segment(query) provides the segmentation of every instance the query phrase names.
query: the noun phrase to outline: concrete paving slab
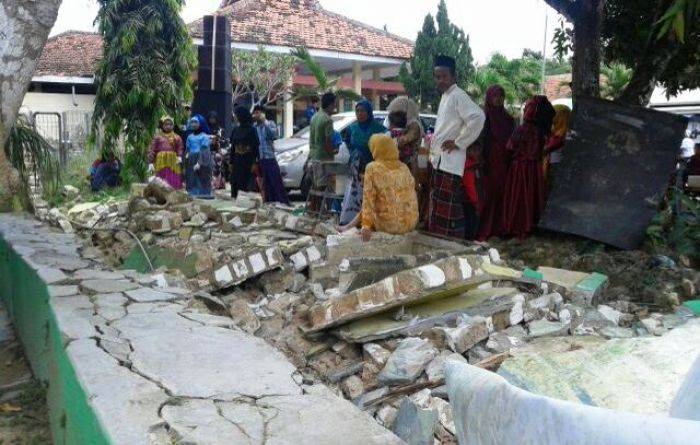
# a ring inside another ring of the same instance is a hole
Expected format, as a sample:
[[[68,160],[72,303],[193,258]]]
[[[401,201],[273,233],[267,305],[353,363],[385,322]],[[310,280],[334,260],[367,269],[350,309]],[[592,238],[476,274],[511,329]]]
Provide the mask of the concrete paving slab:
[[[73,342],[67,348],[68,355],[76,369],[77,376],[83,388],[87,393],[87,397],[96,414],[111,440],[114,444],[149,445],[148,429],[162,421],[158,414],[159,407],[168,400],[167,394],[155,384],[121,366],[111,357],[97,346],[94,340],[85,339]]]
[[[123,292],[139,288],[139,285],[133,282],[116,280],[98,279],[92,280],[85,280],[81,282],[80,286],[82,290],[91,294],[114,293],[119,292]]]
[[[259,338],[234,330],[201,326],[185,330],[161,325],[162,329],[146,329],[139,334],[132,331],[127,333],[134,351],[131,355],[133,366],[140,373],[160,383],[175,396],[228,399],[242,395],[256,397],[281,394],[285,395],[300,394],[301,390],[291,377],[297,369],[278,351]],[[118,329],[124,321],[134,318],[129,316],[119,322]],[[157,321],[151,321],[150,326],[158,326]]]

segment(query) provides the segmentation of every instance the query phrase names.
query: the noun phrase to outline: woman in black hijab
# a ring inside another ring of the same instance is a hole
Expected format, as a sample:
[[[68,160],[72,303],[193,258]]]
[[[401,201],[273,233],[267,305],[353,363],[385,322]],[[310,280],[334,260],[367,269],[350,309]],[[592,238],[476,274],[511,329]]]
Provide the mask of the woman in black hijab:
[[[259,140],[255,129],[253,123],[252,115],[248,109],[244,107],[237,107],[234,112],[238,124],[232,131],[230,140],[231,142],[230,159],[231,169],[231,196],[235,199],[240,191],[250,191],[255,173],[257,169],[257,164],[259,157]]]

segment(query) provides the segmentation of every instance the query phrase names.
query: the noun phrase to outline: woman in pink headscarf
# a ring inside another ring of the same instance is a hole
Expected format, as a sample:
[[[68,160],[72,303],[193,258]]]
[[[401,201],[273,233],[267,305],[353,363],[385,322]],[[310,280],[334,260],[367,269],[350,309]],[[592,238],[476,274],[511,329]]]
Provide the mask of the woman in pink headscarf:
[[[485,240],[493,236],[500,236],[504,234],[503,223],[503,197],[509,162],[509,156],[506,148],[508,141],[514,130],[514,120],[506,110],[504,106],[505,96],[505,90],[499,85],[493,85],[487,89],[484,107],[486,118],[481,140],[485,162],[484,173],[484,203],[481,207],[480,226],[477,239]]]

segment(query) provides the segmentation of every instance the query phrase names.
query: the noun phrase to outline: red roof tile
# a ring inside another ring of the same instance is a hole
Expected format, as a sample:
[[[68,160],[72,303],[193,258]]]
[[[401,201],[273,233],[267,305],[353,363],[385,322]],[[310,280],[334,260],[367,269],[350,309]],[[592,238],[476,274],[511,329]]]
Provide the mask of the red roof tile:
[[[391,58],[409,59],[413,51],[413,42],[321,8],[317,0],[224,0],[217,14],[227,16],[231,24],[232,41],[237,42],[297,47],[304,46],[308,48]],[[202,19],[189,24],[191,36],[202,37]]]
[[[413,51],[413,42],[322,9],[316,0],[225,0],[218,14],[227,16],[231,23],[232,39],[237,42],[290,46],[305,46],[309,48],[392,58],[408,59]],[[68,31],[48,39],[34,76],[92,77],[102,54],[102,38],[98,33]],[[202,37],[202,18],[188,25],[192,37]]]
[[[571,98],[571,90],[570,86],[571,82],[571,74],[562,74],[560,75],[554,75],[546,77],[545,86],[545,94],[550,101],[563,98]]]
[[[73,31],[68,31],[49,38],[39,60],[34,76],[92,77],[99,61],[102,56],[102,37],[96,33]]]

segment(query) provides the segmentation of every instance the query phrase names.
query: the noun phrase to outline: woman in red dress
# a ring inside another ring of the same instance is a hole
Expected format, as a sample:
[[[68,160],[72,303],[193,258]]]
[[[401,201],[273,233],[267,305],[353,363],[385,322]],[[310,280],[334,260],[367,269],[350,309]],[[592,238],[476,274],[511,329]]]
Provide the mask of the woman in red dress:
[[[545,185],[542,164],[544,153],[544,145],[547,137],[550,133],[555,112],[551,104],[545,96],[536,96],[527,103],[524,113],[524,123],[516,129],[507,145],[507,149],[511,159],[506,181],[503,205],[503,223],[505,234],[523,239],[530,234],[537,224],[545,205]]]
[[[477,239],[482,241],[494,236],[500,236],[504,234],[502,221],[503,197],[508,169],[509,157],[506,146],[515,126],[514,120],[504,107],[505,91],[500,85],[493,85],[487,89],[484,107],[486,119],[481,138],[481,144],[483,148],[482,156],[486,163],[483,170],[484,178],[484,202],[480,204],[480,226]]]

